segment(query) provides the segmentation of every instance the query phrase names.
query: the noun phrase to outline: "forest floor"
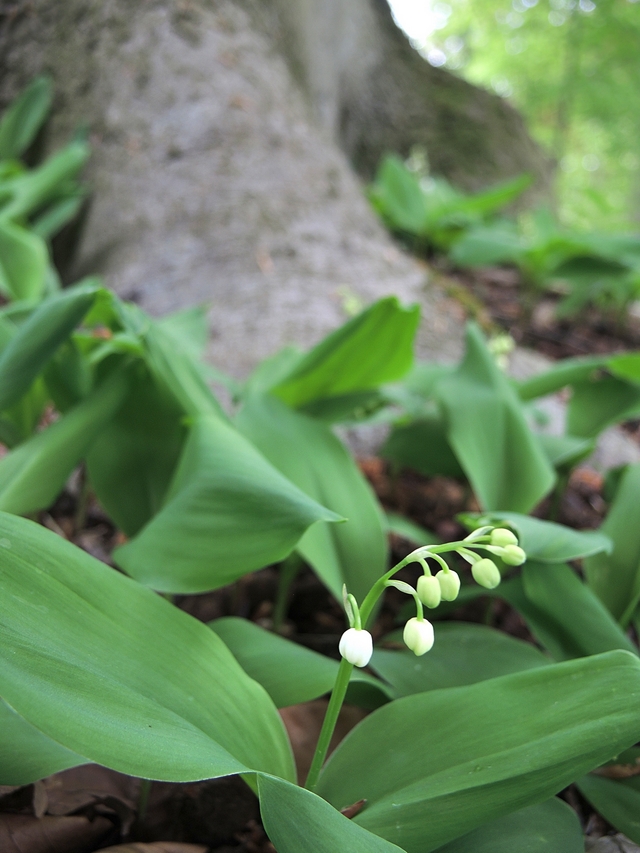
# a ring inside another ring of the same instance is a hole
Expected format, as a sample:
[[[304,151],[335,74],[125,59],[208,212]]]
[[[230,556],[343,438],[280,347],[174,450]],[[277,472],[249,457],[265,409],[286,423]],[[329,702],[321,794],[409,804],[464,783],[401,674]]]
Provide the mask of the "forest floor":
[[[152,783],[144,816],[140,815],[141,781],[88,764],[23,788],[0,788],[0,850],[14,853],[89,853],[116,844],[118,853],[271,853],[275,850],[262,830],[256,798],[238,777],[183,785]],[[591,314],[570,322],[554,319],[552,300],[540,300],[528,317],[521,304],[517,279],[509,270],[489,270],[477,275],[448,277],[447,291],[488,331],[505,330],[519,343],[554,358],[640,348],[640,323],[634,319],[624,328]],[[359,462],[385,509],[399,512],[446,540],[464,533],[455,518],[461,511],[478,509],[473,496],[463,483],[444,477],[425,477],[409,470],[394,474],[384,460],[370,457]],[[338,640],[345,626],[342,609],[311,571],[303,571],[293,584],[282,634],[319,652],[337,657]],[[177,597],[176,604],[203,622],[229,615],[245,617],[270,628],[278,580],[278,569],[270,567],[246,577],[230,587],[206,595]],[[84,510],[77,505],[81,482],[78,476],[50,510],[41,514],[41,522],[105,562],[122,537],[100,507],[91,498]],[[558,521],[579,529],[598,527],[606,512],[602,475],[583,466],[573,473],[559,508]],[[282,711],[293,745],[301,777],[309,763],[325,709],[325,699]],[[533,640],[520,616],[508,605],[495,598],[480,598],[453,611],[448,618],[488,624],[520,639]],[[587,836],[599,837],[611,829],[582,798],[573,786],[561,794],[577,811]],[[373,631],[377,639],[395,628],[403,597],[391,589]],[[342,736],[365,714],[360,709],[345,708],[338,736]],[[392,556],[398,561],[414,547],[410,542],[391,536]],[[405,568],[403,579],[415,582],[414,567]],[[542,504],[535,513],[544,517],[547,506]],[[637,424],[629,427],[630,434],[638,434]]]

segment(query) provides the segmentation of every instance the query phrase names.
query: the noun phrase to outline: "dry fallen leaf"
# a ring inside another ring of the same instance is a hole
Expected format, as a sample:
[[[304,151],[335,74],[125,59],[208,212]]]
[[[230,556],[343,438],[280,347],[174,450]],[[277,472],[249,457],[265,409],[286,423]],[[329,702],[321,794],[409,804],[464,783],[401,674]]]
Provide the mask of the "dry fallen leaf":
[[[0,852],[5,853],[89,853],[97,848],[103,842],[112,839],[113,823],[105,817],[98,816],[91,820],[84,816],[66,816],[60,817],[48,816],[37,818],[31,815],[0,813]]]
[[[206,853],[208,847],[176,842],[154,842],[152,843],[131,843],[104,848],[100,853]]]

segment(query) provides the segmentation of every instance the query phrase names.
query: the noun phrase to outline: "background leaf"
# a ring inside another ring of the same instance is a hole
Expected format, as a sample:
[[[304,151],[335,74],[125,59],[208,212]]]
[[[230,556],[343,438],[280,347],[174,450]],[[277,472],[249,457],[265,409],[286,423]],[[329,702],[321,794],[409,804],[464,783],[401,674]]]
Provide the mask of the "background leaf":
[[[50,108],[52,97],[52,87],[50,78],[44,75],[34,78],[31,82],[11,104],[5,111],[0,122],[0,159],[16,159],[21,156],[31,143],[45,119]]]
[[[555,481],[555,474],[536,438],[527,426],[521,406],[507,379],[497,367],[477,326],[468,324],[465,357],[455,373],[441,380],[436,387],[436,393],[448,421],[448,439],[482,506],[487,510],[508,510],[527,513],[548,493]]]
[[[349,453],[325,425],[290,409],[272,397],[251,395],[245,402],[236,419],[236,423],[241,432],[248,437],[272,464],[309,496],[347,520],[343,525],[317,525],[305,533],[297,548],[298,553],[311,565],[334,595],[340,600],[344,583],[358,600],[362,600],[373,584],[386,570],[388,549],[382,512],[371,489]]]
[[[325,338],[298,361],[289,375],[272,389],[273,393],[290,406],[299,407],[313,401],[377,388],[381,384],[399,379],[409,370],[413,361],[413,342],[419,320],[419,306],[403,308],[395,297],[389,297],[378,301]]]
[[[511,638],[500,632],[482,625],[451,622],[443,622],[436,625],[436,641],[429,654],[418,658],[408,650],[391,651],[376,647],[371,663],[372,668],[391,685],[395,698],[435,689],[466,685],[514,672],[550,665],[551,661],[531,644]],[[381,645],[390,641],[401,642],[401,631],[383,638]]]
[[[613,541],[613,551],[609,554],[597,554],[586,560],[584,566],[588,584],[616,619],[627,625],[640,599],[640,526],[638,522],[638,507],[640,503],[640,464],[628,465],[622,476],[613,502],[601,529]]]
[[[320,654],[268,631],[247,620],[234,617],[224,617],[209,623],[209,627],[219,635],[246,673],[263,686],[277,707],[285,707],[312,700],[330,692],[334,685],[339,666],[338,661]],[[362,670],[354,667],[351,678],[352,683],[361,682],[382,693],[380,704],[391,695],[385,684]],[[355,701],[353,695],[347,694],[347,701]]]
[[[231,425],[215,416],[207,416],[194,421],[174,477],[162,508],[130,542],[113,552],[117,564],[142,583],[165,592],[199,592],[224,586],[245,574],[281,560],[291,552],[307,528],[319,521],[328,522],[341,521],[340,517],[312,499],[284,477]]]
[[[577,783],[579,790],[602,816],[610,823],[634,842],[640,843],[640,777],[636,775],[630,778],[612,779],[592,774],[582,777]]]
[[[584,853],[584,839],[580,823],[576,814],[564,801],[553,798],[544,802],[512,813],[495,821],[489,822],[460,839],[454,841],[438,849],[437,853],[577,853]]]

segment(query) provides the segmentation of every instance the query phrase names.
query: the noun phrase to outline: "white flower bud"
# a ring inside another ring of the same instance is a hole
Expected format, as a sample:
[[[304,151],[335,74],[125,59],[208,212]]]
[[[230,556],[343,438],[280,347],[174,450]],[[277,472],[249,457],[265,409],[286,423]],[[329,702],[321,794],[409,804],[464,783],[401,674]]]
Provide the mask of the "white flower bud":
[[[362,667],[366,666],[370,661],[373,651],[372,635],[366,630],[350,628],[343,633],[339,643],[339,650],[342,657],[355,666]]]
[[[407,621],[403,633],[403,639],[408,648],[417,656],[421,656],[430,650],[434,643],[434,630],[432,624],[427,620],[414,617]]]
[[[480,585],[488,589],[492,589],[498,586],[501,580],[501,575],[495,563],[487,557],[478,561],[472,565],[471,569],[474,580]]]
[[[511,543],[503,548],[499,555],[507,565],[516,566],[523,564],[526,560],[526,553],[522,548]]]
[[[448,571],[440,570],[436,576],[441,589],[441,596],[444,601],[452,601],[456,599],[458,595],[460,587],[460,579],[458,575],[455,571],[451,570]]]
[[[431,609],[436,608],[440,603],[442,596],[441,588],[437,578],[430,575],[421,575],[417,582],[417,593],[422,604]]]
[[[516,536],[512,531],[505,528],[495,528],[491,533],[490,538],[490,542],[492,545],[504,547],[510,545],[518,545],[518,540]]]

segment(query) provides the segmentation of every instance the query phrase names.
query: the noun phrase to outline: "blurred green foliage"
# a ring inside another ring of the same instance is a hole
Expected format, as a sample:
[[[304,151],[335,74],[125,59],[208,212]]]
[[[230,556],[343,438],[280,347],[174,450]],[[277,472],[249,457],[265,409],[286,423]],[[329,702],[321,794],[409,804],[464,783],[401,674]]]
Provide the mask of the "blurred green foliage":
[[[525,114],[534,135],[558,161],[558,194],[561,218],[570,226],[619,228],[640,217],[640,7],[637,0],[451,0],[431,3],[433,34],[420,45],[433,65],[441,65],[508,98]]]

